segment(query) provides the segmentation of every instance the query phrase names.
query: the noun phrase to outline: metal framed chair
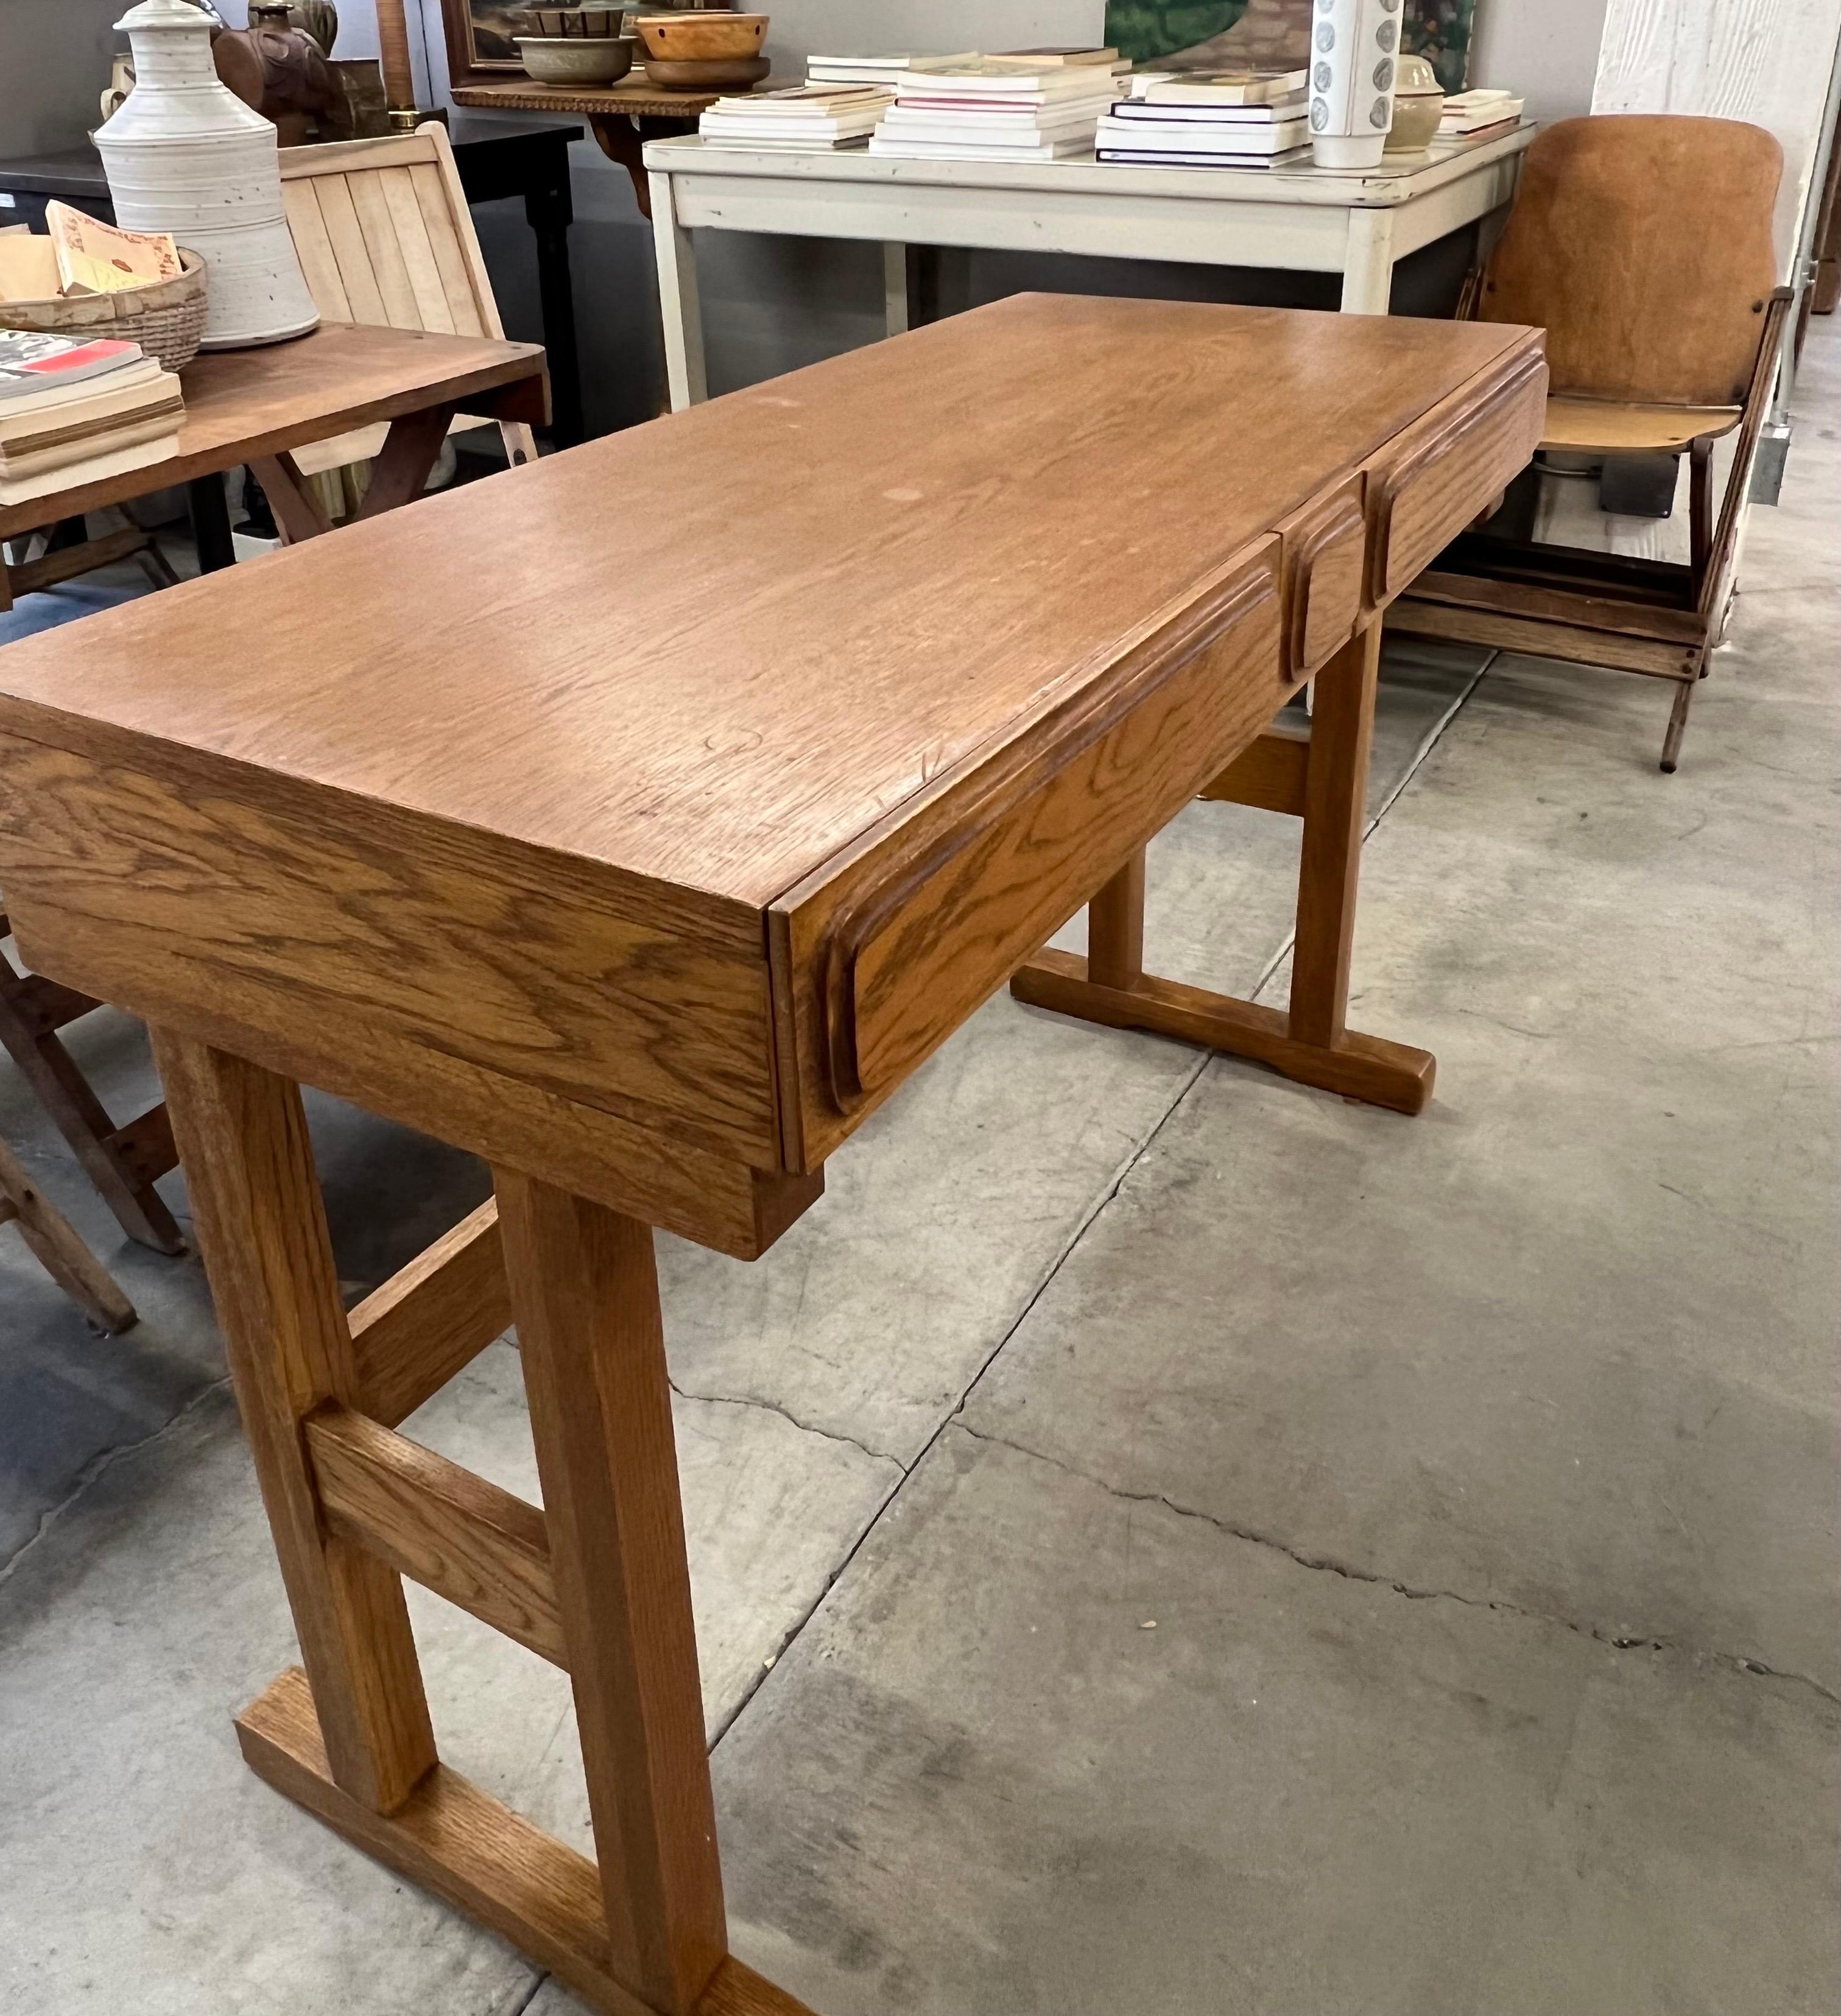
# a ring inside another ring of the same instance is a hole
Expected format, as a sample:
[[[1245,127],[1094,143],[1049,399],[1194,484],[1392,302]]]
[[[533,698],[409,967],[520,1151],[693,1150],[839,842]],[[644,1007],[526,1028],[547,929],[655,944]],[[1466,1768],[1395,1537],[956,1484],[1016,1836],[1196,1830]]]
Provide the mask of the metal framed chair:
[[[1720,635],[1732,584],[1742,508],[1771,394],[1789,292],[1778,286],[1771,225],[1783,155],[1771,134],[1741,121],[1673,115],[1610,115],[1558,122],[1530,146],[1508,225],[1463,304],[1477,319],[1544,326],[1551,388],[1541,448],[1577,453],[1688,455],[1691,559],[1685,564],[1469,532],[1451,545],[1388,613],[1390,628],[1659,677],[1677,684],[1659,768],[1674,772],[1694,691]],[[1713,485],[1715,443],[1737,430],[1734,452],[1717,510]]]

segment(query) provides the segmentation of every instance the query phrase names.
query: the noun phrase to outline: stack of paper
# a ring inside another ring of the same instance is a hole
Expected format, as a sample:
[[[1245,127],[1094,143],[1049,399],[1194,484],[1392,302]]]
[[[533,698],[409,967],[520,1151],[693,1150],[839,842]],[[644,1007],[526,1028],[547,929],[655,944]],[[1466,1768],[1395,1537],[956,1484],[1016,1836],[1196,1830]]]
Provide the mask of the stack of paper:
[[[895,52],[861,56],[811,56],[807,61],[807,81],[814,84],[852,83],[878,85],[893,89],[895,77],[909,68],[945,68],[976,59],[975,52],[962,52],[944,55],[932,55],[915,52]]]
[[[980,59],[948,69],[906,71],[896,78],[896,102],[871,138],[869,152],[883,158],[1045,161],[1090,151],[1098,119],[1117,96],[1118,87],[1108,65],[1045,60],[1030,66],[1011,59]]]
[[[1100,161],[1136,165],[1267,168],[1296,163],[1308,152],[1308,129],[1303,71],[1135,77],[1131,96],[1098,122],[1095,147]]]
[[[719,98],[701,117],[698,132],[707,142],[753,149],[800,152],[829,151],[860,146],[894,101],[891,90],[859,85],[807,84],[753,95]]]
[[[76,338],[0,329],[0,505],[12,505],[156,463],[176,453],[184,404],[177,379],[129,341]]]
[[[1440,138],[1476,138],[1500,128],[1505,131],[1519,122],[1525,100],[1502,89],[1476,88],[1446,98],[1439,127]]]

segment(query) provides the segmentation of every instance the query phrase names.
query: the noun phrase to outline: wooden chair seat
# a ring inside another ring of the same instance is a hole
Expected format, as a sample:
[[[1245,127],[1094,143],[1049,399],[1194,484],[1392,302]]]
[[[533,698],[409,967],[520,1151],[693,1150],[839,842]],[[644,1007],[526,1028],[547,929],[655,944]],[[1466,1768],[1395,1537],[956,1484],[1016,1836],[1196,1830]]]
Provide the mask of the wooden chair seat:
[[[1742,406],[1701,406],[1627,401],[1559,394],[1548,399],[1541,448],[1564,451],[1614,453],[1677,452],[1697,441],[1718,437],[1737,426],[1743,416]]]

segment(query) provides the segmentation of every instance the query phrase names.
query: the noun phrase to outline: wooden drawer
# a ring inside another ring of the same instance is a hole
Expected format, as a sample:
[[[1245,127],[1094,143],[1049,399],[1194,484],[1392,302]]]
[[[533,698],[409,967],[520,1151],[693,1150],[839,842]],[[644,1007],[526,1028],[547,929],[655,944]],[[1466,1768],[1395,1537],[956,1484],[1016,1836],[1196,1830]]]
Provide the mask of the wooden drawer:
[[[775,969],[776,1018],[788,1021],[793,1042],[783,1059],[782,1121],[790,1167],[811,1168],[987,998],[1271,718],[1283,661],[1278,540],[1270,537],[1235,562],[1181,616],[1162,624],[1123,656],[1109,678],[1047,709],[1023,735],[943,785],[924,811],[904,806],[884,842],[875,836],[853,862],[776,904],[769,923]]]
[[[1497,497],[1530,459],[1542,435],[1548,371],[1541,356],[1523,352],[1512,360],[1504,375],[1493,384],[1465,387],[1401,433],[1368,467],[1368,504],[1371,522],[1368,600],[1378,607],[1401,593],[1455,535]]]
[[[1367,577],[1368,521],[1365,509],[1365,478],[1358,473],[1325,497],[1319,497],[1278,527],[1283,552],[1285,684],[1294,688],[1314,673],[1354,632],[1362,617]]]

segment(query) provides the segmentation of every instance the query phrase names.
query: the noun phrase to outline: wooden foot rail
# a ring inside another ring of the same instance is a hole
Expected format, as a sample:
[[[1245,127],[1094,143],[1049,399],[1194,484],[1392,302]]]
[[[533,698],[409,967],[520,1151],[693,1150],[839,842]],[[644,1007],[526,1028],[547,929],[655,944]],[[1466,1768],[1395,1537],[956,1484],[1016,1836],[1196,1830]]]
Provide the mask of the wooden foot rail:
[[[92,997],[39,975],[23,974],[0,952],[0,1040],[128,1237],[159,1252],[176,1255],[186,1249],[177,1222],[153,1186],[158,1179],[174,1167],[178,1158],[164,1104],[117,1128],[57,1032],[103,1004]],[[0,911],[0,940],[9,933],[9,919]]]
[[[133,1305],[71,1225],[31,1180],[23,1165],[3,1139],[0,1141],[0,1227],[15,1223],[27,1248],[55,1282],[97,1328],[117,1334],[132,1327],[138,1319]]]
[[[387,1427],[395,1427],[512,1325],[512,1313],[499,1237],[498,1202],[490,1199],[352,1310],[348,1319],[364,1413]]]
[[[156,1047],[182,1145],[237,1393],[301,1643],[304,1670],[286,1672],[237,1719],[243,1755],[261,1776],[382,1861],[492,1926],[609,2016],[811,2016],[728,1954],[653,1245],[648,1226],[516,1171],[495,1170],[497,1196],[347,1316],[343,1312],[297,1085],[200,1042],[156,1031]],[[569,1672],[576,1705],[599,1865],[548,1837],[438,1762],[400,1578],[406,1575]],[[398,1433],[381,1417],[406,1415],[516,1316],[545,1507],[533,1506]]]
[[[1268,729],[1199,793],[1203,799],[1237,802],[1300,818],[1303,831],[1289,1006],[1279,1011],[1143,972],[1144,858],[1142,852],[1095,898],[1089,908],[1089,956],[1043,951],[1012,977],[1012,995],[1031,1005],[1115,1027],[1158,1033],[1260,1063],[1296,1081],[1411,1115],[1422,1111],[1432,1095],[1436,1062],[1426,1051],[1347,1031],[1345,1021],[1381,628],[1376,618],[1317,671],[1314,718],[1308,733],[1282,725]]]

